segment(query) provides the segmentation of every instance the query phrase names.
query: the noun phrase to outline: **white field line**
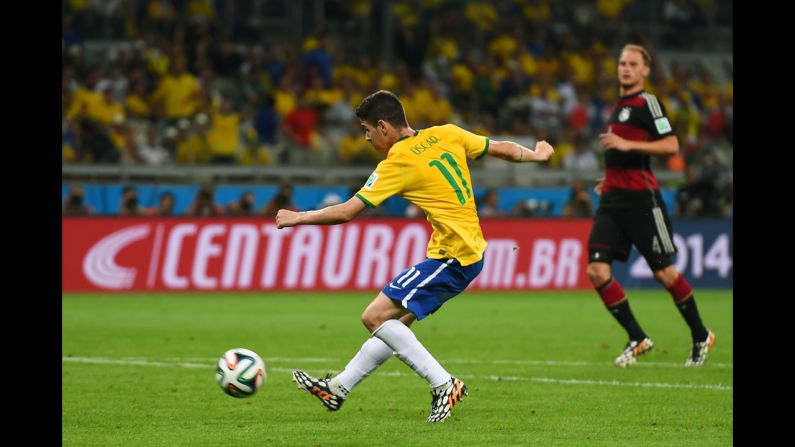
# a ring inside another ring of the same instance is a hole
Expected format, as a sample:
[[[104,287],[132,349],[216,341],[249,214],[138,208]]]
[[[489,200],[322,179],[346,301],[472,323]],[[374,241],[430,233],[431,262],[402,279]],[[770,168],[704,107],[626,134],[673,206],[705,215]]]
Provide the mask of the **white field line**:
[[[615,386],[649,388],[686,389],[699,389],[723,391],[732,391],[732,386],[720,384],[684,384],[652,382],[632,382],[574,379],[564,379],[544,377],[523,376],[476,375],[475,378],[492,381],[527,381],[571,385],[582,385]],[[62,357],[62,361],[68,363],[107,364],[133,366],[175,367],[203,369],[212,369],[213,363],[171,362],[165,362],[142,360],[138,358],[126,358],[120,359],[85,357]],[[412,373],[396,371],[383,371],[378,374],[390,376],[411,376]],[[268,367],[268,371],[281,372],[292,372],[294,368]]]
[[[554,366],[598,366],[613,365],[612,361],[604,362],[600,362],[553,360],[499,360],[441,359],[439,363],[448,364],[502,365]],[[334,358],[309,357],[305,358],[275,357],[267,357],[265,360],[269,363],[275,362],[302,363],[344,363],[346,360]],[[684,356],[682,362],[647,362],[649,361],[636,362],[632,367],[663,367],[682,368],[684,365]],[[213,362],[217,360],[216,358],[204,357],[184,357],[173,359],[176,361],[198,361],[205,362],[209,361]],[[726,368],[733,369],[733,364],[729,363],[718,363],[708,362],[707,365],[711,368]],[[138,360],[146,360],[146,357],[122,357],[123,359]]]

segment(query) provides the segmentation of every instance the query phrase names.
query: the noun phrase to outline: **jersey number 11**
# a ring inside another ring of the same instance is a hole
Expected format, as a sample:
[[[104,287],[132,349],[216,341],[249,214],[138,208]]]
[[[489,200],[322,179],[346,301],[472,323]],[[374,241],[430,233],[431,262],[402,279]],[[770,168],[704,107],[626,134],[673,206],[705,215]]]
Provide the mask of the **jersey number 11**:
[[[450,172],[440,160],[432,160],[429,164],[429,166],[437,168],[454,190],[461,205],[465,205],[466,201],[459,185],[455,180]],[[471,191],[458,166],[453,156],[448,153],[443,153],[440,157],[451,166],[460,180],[466,192],[467,198],[471,198]]]

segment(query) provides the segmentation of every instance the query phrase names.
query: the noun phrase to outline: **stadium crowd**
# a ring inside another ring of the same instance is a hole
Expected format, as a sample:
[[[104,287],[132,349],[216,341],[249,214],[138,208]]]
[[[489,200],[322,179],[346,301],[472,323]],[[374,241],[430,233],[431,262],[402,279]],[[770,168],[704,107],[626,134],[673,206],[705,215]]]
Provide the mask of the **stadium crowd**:
[[[550,141],[557,150],[545,168],[589,172],[604,166],[597,140],[618,91],[615,81],[617,51],[628,41],[644,44],[654,52],[695,50],[690,30],[711,22],[731,23],[731,18],[720,15],[717,0],[666,0],[660,13],[666,30],[656,42],[642,28],[632,29],[620,24],[644,19],[649,7],[638,0],[573,1],[565,6],[545,0],[516,0],[503,2],[423,0],[393,2],[394,32],[394,64],[379,56],[380,46],[363,45],[360,32],[344,33],[317,26],[297,44],[285,36],[263,35],[246,19],[259,13],[257,1],[169,0],[63,0],[62,163],[152,165],[330,165],[373,165],[382,158],[365,140],[352,110],[364,96],[380,88],[399,94],[410,123],[417,129],[451,121],[482,135],[533,136]],[[653,72],[646,89],[658,97],[677,131],[681,149],[677,156],[653,158],[653,169],[683,172],[686,179],[679,189],[679,216],[717,216],[731,214],[733,97],[732,67],[728,63],[719,74],[700,64],[685,64],[672,58]],[[367,1],[325,2],[326,14],[356,30],[374,17],[376,5]],[[86,42],[112,42],[100,57],[89,56]]]

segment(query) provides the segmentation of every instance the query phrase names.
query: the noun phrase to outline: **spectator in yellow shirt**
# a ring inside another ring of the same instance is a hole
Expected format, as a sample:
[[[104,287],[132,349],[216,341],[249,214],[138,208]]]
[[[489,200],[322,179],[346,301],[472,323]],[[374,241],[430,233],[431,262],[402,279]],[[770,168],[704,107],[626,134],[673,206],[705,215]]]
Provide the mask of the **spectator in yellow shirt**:
[[[482,30],[488,31],[492,29],[499,19],[498,13],[494,7],[490,2],[480,1],[474,1],[467,3],[465,9],[465,15],[467,20]]]
[[[231,100],[223,98],[220,110],[212,114],[212,127],[208,135],[208,140],[210,145],[211,159],[211,164],[223,164],[227,165],[236,163],[240,144],[240,128],[241,118],[240,114],[234,110]]]
[[[297,107],[297,98],[293,86],[293,71],[289,71],[284,73],[279,81],[277,89],[273,92],[275,109],[281,117],[285,117]]]
[[[551,14],[551,8],[549,2],[545,0],[538,0],[530,2],[523,7],[523,13],[526,19],[527,19],[532,23],[543,23],[549,21]]]
[[[122,105],[114,99],[110,81],[102,80],[97,85],[97,93],[101,95],[99,99],[90,102],[88,109],[88,116],[98,122],[105,127],[110,126],[116,116],[124,114],[124,109]]]
[[[127,115],[131,118],[136,118],[147,119],[150,115],[150,106],[146,99],[146,87],[144,81],[140,80],[135,80],[132,84],[130,91],[126,98],[125,109]]]
[[[632,3],[632,0],[597,0],[597,11],[602,19],[606,19],[607,22],[615,22],[621,14],[625,5]]]
[[[428,118],[431,125],[441,125],[450,122],[453,116],[453,109],[451,104],[446,97],[443,96],[440,87],[437,85],[433,85],[430,90],[433,106],[429,108]]]
[[[195,121],[195,135],[188,137],[188,130],[191,124],[186,120],[179,121],[179,129],[176,136],[177,142],[177,162],[180,164],[205,164],[209,161],[211,152],[207,131],[208,117],[203,114],[198,114]]]
[[[77,88],[71,96],[71,101],[66,112],[66,118],[71,121],[77,121],[84,118],[89,118],[89,109],[93,108],[95,103],[102,101],[102,94],[95,90],[101,79],[102,71],[98,69],[91,72],[87,77],[85,85]]]
[[[324,108],[332,106],[335,103],[344,99],[344,92],[340,89],[336,83],[327,88],[323,84],[323,79],[318,72],[311,72],[309,81],[310,85],[305,94],[306,99],[310,103]]]
[[[488,46],[488,51],[496,56],[499,62],[503,64],[510,60],[514,60],[519,47],[519,42],[515,37],[507,33],[501,33],[490,42]]]
[[[187,118],[196,113],[198,106],[198,97],[199,85],[196,77],[192,74],[186,71],[186,64],[184,58],[178,58],[174,64],[174,68],[171,74],[164,77],[161,81],[157,89],[152,95],[151,102],[154,106],[162,103],[164,117],[172,124],[182,118]]]
[[[340,160],[348,164],[359,165],[370,165],[377,163],[385,158],[380,153],[373,149],[372,145],[365,139],[361,138],[361,128],[359,123],[352,119],[347,132],[340,141],[338,152],[338,156]]]

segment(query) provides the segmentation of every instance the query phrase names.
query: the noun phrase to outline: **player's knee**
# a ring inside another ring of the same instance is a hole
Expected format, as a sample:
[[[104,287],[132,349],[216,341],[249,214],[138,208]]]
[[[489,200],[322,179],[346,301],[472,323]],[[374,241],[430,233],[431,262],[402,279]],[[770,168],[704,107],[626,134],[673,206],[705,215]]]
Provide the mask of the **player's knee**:
[[[371,333],[377,329],[382,323],[380,316],[368,308],[362,313],[361,320],[363,324],[368,330]]]
[[[605,263],[597,262],[599,263],[589,263],[587,269],[587,275],[589,279],[594,286],[598,286],[602,285],[609,280],[611,276],[611,272],[610,265]]]
[[[653,272],[654,279],[663,286],[667,288],[671,287],[679,276],[678,272],[673,265],[667,267]]]

